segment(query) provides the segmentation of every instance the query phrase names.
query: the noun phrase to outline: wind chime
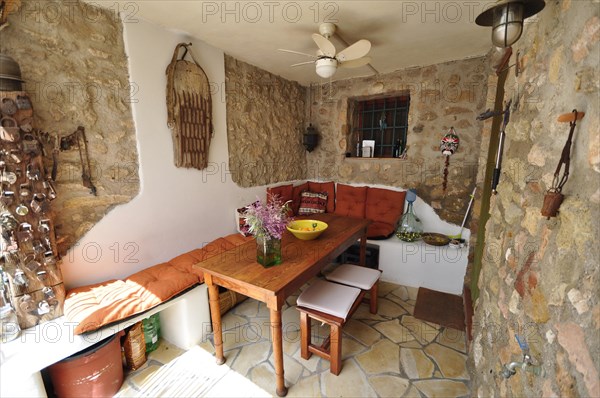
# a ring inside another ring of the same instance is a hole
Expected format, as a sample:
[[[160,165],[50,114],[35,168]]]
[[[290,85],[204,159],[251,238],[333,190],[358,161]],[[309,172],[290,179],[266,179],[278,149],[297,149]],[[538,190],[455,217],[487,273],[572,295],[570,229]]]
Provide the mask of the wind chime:
[[[456,132],[452,126],[441,140],[440,149],[443,155],[446,157],[445,161],[443,185],[443,191],[445,192],[447,188],[447,184],[449,163],[450,156],[454,154],[458,150],[460,140]]]

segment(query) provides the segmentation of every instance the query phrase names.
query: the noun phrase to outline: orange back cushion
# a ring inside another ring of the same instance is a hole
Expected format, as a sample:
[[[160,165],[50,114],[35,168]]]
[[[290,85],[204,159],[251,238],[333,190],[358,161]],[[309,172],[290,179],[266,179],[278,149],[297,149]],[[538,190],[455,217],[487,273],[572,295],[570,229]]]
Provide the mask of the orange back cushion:
[[[335,214],[358,218],[365,218],[365,209],[368,187],[356,187],[342,184],[338,184],[337,187],[336,199]]]
[[[282,204],[292,199],[293,187],[292,183],[287,185],[282,185],[280,186],[267,188],[267,201],[271,201],[276,195],[282,203]]]
[[[311,192],[326,192],[328,196],[326,210],[327,213],[333,213],[335,209],[335,185],[333,181],[329,182],[322,183],[316,182],[308,182],[308,190]]]
[[[394,191],[386,189],[374,188],[369,188],[367,195],[366,206],[366,218],[376,222],[380,222],[390,224],[391,226],[395,226],[401,217],[403,212],[406,191]]]

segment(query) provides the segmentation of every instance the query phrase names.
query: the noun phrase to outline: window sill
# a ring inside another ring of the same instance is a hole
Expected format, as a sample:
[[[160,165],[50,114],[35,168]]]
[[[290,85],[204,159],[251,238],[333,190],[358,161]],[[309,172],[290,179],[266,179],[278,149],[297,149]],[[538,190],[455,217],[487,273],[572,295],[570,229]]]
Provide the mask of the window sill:
[[[346,157],[343,159],[353,161],[400,161],[405,160],[407,159],[388,157],[370,157],[372,158],[366,157]]]

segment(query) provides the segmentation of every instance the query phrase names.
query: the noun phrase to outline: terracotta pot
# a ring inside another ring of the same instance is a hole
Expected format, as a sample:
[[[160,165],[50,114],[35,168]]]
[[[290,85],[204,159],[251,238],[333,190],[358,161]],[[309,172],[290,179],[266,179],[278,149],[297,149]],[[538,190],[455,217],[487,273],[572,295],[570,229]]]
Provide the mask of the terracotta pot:
[[[49,367],[49,372],[56,396],[61,397],[112,397],[120,388],[123,382],[123,371],[120,344],[120,338],[121,332],[90,347]]]

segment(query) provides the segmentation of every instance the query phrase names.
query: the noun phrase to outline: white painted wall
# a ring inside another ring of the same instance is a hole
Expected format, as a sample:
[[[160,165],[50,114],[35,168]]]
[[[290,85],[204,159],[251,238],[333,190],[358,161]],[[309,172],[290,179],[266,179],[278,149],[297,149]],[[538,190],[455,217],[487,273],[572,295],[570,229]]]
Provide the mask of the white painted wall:
[[[227,174],[228,154],[224,84],[224,55],[222,51],[204,43],[139,19],[138,23],[124,23],[124,39],[129,60],[130,80],[140,88],[134,98],[138,101],[132,104],[139,156],[141,186],[139,195],[130,202],[114,209],[87,233],[63,260],[62,269],[67,288],[123,277],[147,267],[167,260],[186,251],[199,247],[220,236],[235,232],[234,209],[251,202],[258,196],[264,197],[265,187],[239,188]],[[179,169],[174,166],[171,132],[167,127],[166,94],[166,79],[165,70],[170,61],[176,43],[193,41],[193,51],[215,89],[212,94],[215,135],[210,147],[209,160],[211,164],[207,170]]]

